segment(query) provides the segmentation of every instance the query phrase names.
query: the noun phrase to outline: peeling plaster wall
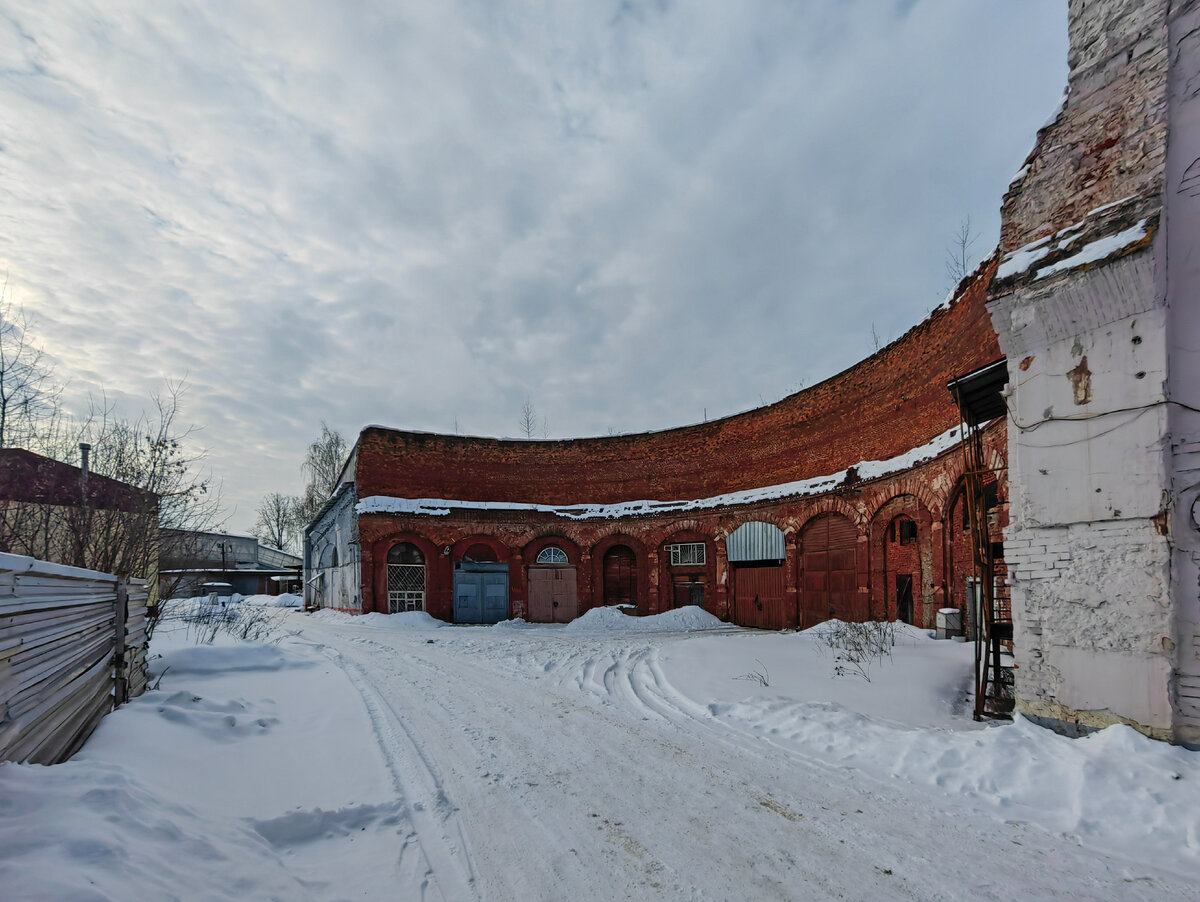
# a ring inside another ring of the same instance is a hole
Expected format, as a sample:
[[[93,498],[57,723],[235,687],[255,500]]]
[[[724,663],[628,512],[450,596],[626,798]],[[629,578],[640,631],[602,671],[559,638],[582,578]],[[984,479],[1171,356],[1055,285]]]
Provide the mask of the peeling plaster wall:
[[[1200,436],[1195,415],[1171,403],[1187,396],[1200,408],[1200,324],[1194,237],[1200,233],[1200,162],[1192,192],[1187,169],[1200,154],[1200,67],[1197,1],[1071,0],[1071,85],[1063,111],[1040,135],[1028,168],[1005,197],[1002,254],[1077,224],[1087,242],[1113,234],[1135,217],[1148,223],[1147,238],[1102,260],[1040,280],[1032,273],[994,284],[988,306],[1009,366],[1010,525],[1006,534],[1015,633],[1017,709],[1067,733],[1124,721],[1154,736],[1186,742],[1200,737],[1200,684],[1196,527],[1186,524],[1200,465]],[[1090,215],[1105,203],[1120,208],[1115,214]]]
[[[1169,394],[1181,404],[1168,407],[1173,501],[1168,522],[1174,549],[1171,564],[1171,593],[1176,605],[1177,672],[1174,686],[1176,739],[1200,746],[1200,412],[1200,297],[1200,256],[1197,252],[1197,238],[1200,234],[1200,3],[1180,4],[1170,23],[1169,135],[1166,187],[1167,336]]]
[[[306,604],[348,611],[362,611],[361,580],[361,553],[358,530],[358,521],[353,509],[357,501],[354,483],[342,483],[334,500],[310,527],[305,542],[305,583],[304,596]],[[327,566],[330,551],[336,551],[337,566]]]

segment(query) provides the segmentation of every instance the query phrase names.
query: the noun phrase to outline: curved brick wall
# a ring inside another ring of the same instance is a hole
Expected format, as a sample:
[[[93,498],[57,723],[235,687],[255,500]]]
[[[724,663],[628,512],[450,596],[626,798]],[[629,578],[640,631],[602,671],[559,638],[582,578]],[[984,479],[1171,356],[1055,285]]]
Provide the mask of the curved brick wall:
[[[768,406],[704,424],[651,433],[558,441],[516,441],[417,433],[370,426],[360,435],[356,477],[358,497],[384,496],[546,504],[609,503],[644,499],[675,500],[706,497],[835,473],[864,460],[885,460],[920,446],[958,423],[958,414],[945,383],[997,359],[1001,355],[983,302],[996,265],[982,267],[966,289],[948,309],[939,310],[884,350],[820,384]]]

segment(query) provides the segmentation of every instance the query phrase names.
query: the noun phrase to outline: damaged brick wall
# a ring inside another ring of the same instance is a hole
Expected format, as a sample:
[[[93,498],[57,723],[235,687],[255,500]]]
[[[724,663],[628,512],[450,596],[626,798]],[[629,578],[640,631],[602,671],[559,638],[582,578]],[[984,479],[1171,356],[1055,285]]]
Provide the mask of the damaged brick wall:
[[[359,497],[381,496],[554,504],[605,503],[641,499],[676,500],[706,497],[835,473],[860,461],[886,459],[920,446],[958,423],[958,413],[945,386],[951,379],[998,359],[999,353],[983,301],[995,266],[984,266],[950,309],[941,309],[885,349],[835,377],[766,407],[700,425],[644,434],[559,441],[508,441],[368,428],[360,436],[356,474]]]
[[[1020,711],[1060,730],[1076,731],[1124,721],[1151,735],[1183,740],[1184,702],[1175,687],[1193,665],[1177,655],[1179,619],[1197,594],[1194,586],[1181,593],[1171,588],[1175,539],[1158,527],[1174,493],[1170,457],[1172,405],[1181,382],[1167,285],[1193,307],[1196,276],[1180,256],[1168,257],[1164,240],[1166,159],[1187,144],[1200,157],[1200,128],[1181,134],[1171,120],[1194,119],[1199,111],[1182,112],[1200,75],[1200,44],[1184,40],[1197,29],[1197,3],[1172,0],[1072,0],[1070,5],[1071,69],[1065,107],[1039,135],[1037,145],[1003,205],[1002,258],[988,301],[1002,350],[1010,361],[1009,402],[1010,525],[1005,536],[1015,629],[1017,706]]]
[[[438,619],[453,619],[453,569],[469,545],[485,541],[497,548],[497,559],[509,563],[510,617],[528,616],[528,568],[548,543],[563,548],[576,572],[580,613],[603,603],[603,557],[615,545],[625,545],[635,553],[637,568],[636,602],[640,613],[660,613],[674,606],[673,577],[683,571],[703,574],[706,610],[723,619],[730,620],[733,574],[725,558],[725,537],[748,520],[776,524],[785,533],[787,558],[783,563],[786,627],[812,625],[801,620],[803,528],[815,518],[834,511],[852,521],[859,539],[856,557],[856,591],[862,609],[895,615],[895,597],[889,597],[878,574],[886,572],[884,544],[892,517],[911,510],[918,521],[918,539],[909,550],[921,565],[914,586],[914,618],[918,625],[933,628],[936,610],[947,604],[948,557],[944,542],[949,501],[961,492],[962,456],[957,446],[906,471],[873,481],[846,485],[822,495],[661,516],[630,517],[619,520],[572,520],[543,512],[459,509],[444,516],[367,513],[357,518],[361,546],[363,611],[386,611],[387,552],[397,543],[408,542],[420,547],[427,563],[427,610]],[[707,557],[702,567],[671,568],[664,546],[673,542],[704,542]],[[1005,444],[1005,423],[999,420],[988,427],[984,438],[990,459],[1002,463]]]

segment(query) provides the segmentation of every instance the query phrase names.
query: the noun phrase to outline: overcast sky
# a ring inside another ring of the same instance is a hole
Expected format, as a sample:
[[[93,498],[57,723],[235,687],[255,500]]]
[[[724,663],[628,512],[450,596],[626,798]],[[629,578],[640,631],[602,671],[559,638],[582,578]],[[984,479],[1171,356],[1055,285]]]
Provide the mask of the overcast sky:
[[[974,256],[985,257],[997,240],[1001,197],[1066,83],[1066,3],[1058,0],[872,0],[521,3],[480,0],[418,2],[0,2],[0,261],[13,303],[24,306],[74,405],[101,388],[132,412],[166,379],[187,377],[186,421],[199,425],[237,530],[248,529],[264,492],[299,492],[302,452],[325,418],[351,440],[365,424],[487,435],[516,435],[522,400],[530,397],[552,438],[671,427],[769,402],[845,368],[873,350],[872,330],[890,340],[921,320],[946,294],[945,250],[965,216],[979,235]]]

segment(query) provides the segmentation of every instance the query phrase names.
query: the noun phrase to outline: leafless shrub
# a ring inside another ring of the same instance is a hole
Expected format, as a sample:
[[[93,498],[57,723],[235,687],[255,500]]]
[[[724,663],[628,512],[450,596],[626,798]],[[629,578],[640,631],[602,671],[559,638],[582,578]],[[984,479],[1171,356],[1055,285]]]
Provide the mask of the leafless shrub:
[[[203,599],[175,599],[163,603],[159,628],[175,629],[180,628],[197,644],[210,644],[220,635],[243,641],[276,642],[283,638],[282,623],[286,610],[250,604],[210,596]]]
[[[769,687],[769,671],[761,660],[755,659],[758,667],[742,675],[734,677],[735,680],[742,680],[756,683],[763,687]]]
[[[839,676],[853,675],[871,682],[871,669],[875,664],[891,658],[896,639],[896,628],[894,622],[877,620],[858,623],[835,621],[820,625],[819,642],[835,653],[835,674]]]

